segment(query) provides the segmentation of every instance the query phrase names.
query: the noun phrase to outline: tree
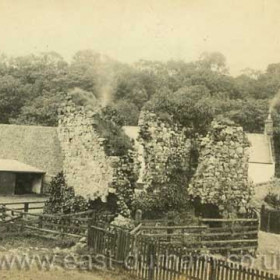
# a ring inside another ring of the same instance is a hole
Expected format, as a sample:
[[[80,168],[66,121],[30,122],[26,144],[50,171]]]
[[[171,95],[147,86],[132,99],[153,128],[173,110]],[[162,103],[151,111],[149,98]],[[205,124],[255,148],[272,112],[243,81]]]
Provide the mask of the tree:
[[[124,125],[129,126],[137,126],[140,112],[137,106],[130,102],[126,100],[121,100],[112,106],[118,113],[118,115],[122,118],[123,122]]]
[[[10,118],[10,123],[21,124],[33,125],[52,126],[58,126],[58,109],[63,101],[64,97],[64,93],[54,92],[49,92],[43,91],[42,95],[37,97],[34,99],[27,102],[21,107],[20,114],[14,118]]]
[[[187,128],[189,132],[193,135],[197,133],[206,133],[208,125],[210,124],[214,116],[215,111],[211,103],[212,103],[211,96],[209,91],[206,87],[202,86],[191,86],[182,88],[174,93],[170,91],[161,92],[156,95],[146,104],[144,108],[154,112],[167,121],[173,119],[168,117],[171,116],[181,125]]]
[[[83,50],[85,51],[80,51],[75,54],[70,65],[68,77],[69,83],[69,88],[73,88],[77,87],[87,91],[95,92],[95,88],[94,88],[97,83],[96,77],[97,75],[95,66],[97,63],[99,59],[99,54],[96,53],[90,50]]]
[[[224,55],[219,52],[205,52],[201,54],[201,55],[198,62],[199,67],[203,68],[216,72],[223,74],[229,73],[226,65],[226,59]]]
[[[246,132],[255,133],[263,133],[264,129],[264,122],[267,116],[269,104],[268,100],[259,100],[250,99],[246,100],[232,101],[225,105],[223,109],[223,115],[228,118],[232,120],[237,124],[243,127]]]
[[[13,77],[9,75],[4,75],[6,76],[0,77],[0,113],[1,111],[0,118],[0,123],[9,123],[10,118],[15,118],[20,112],[20,110],[25,101],[27,97],[27,93],[25,90],[25,88],[20,81],[20,80]]]

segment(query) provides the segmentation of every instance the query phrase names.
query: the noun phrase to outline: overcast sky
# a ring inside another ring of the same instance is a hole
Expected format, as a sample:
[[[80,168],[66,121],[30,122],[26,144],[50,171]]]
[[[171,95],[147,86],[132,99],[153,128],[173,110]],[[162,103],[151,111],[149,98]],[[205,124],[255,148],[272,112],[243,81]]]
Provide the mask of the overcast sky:
[[[56,51],[68,59],[78,50],[90,48],[124,62],[132,62],[142,58],[154,60],[183,59],[188,62],[197,59],[203,51],[219,51],[225,55],[232,74],[237,75],[241,69],[249,68],[264,70],[269,63],[280,62],[280,0],[0,0],[0,51],[10,55],[17,55],[50,51]]]

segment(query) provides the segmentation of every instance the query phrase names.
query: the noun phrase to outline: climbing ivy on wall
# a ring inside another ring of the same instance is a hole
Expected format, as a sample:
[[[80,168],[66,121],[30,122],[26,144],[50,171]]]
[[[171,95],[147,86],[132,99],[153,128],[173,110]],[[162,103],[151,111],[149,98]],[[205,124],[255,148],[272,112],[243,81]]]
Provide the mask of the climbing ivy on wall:
[[[151,216],[158,216],[163,215],[170,211],[185,211],[190,208],[187,190],[187,186],[191,176],[192,170],[191,153],[192,155],[192,144],[190,139],[186,137],[184,128],[175,122],[166,122],[161,119],[155,114],[144,110],[141,114],[139,122],[140,126],[139,140],[144,149],[144,156],[145,168],[142,179],[146,192],[137,197],[133,204],[135,211],[138,207],[143,211],[144,215]]]
[[[132,149],[132,144],[130,138],[123,132],[122,127],[122,122],[118,115],[116,111],[105,106],[102,111],[94,116],[95,122],[95,128],[97,132],[101,137],[105,139],[105,151],[108,156],[122,156],[127,154],[128,150]]]
[[[116,190],[116,194],[118,199],[117,202],[117,210],[122,216],[126,217],[130,217],[131,215],[132,206],[134,198],[134,192],[138,175],[137,163],[135,158],[136,154],[131,150],[127,155],[123,156],[119,159],[118,165],[115,169],[113,185]]]

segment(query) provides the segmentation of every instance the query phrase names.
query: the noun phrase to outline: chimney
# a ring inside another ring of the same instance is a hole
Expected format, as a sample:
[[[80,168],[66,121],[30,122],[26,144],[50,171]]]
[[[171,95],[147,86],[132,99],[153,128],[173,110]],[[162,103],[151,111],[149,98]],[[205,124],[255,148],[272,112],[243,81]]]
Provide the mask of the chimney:
[[[269,113],[267,119],[265,121],[265,127],[264,131],[265,135],[269,136],[273,136],[273,122],[271,117],[271,113]]]

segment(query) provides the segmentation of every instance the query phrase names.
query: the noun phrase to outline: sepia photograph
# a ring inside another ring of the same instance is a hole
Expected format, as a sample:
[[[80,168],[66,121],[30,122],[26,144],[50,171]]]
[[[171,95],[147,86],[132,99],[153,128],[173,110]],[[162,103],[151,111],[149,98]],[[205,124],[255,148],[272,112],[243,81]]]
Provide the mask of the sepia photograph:
[[[280,280],[280,0],[0,0],[0,280],[253,280]]]

